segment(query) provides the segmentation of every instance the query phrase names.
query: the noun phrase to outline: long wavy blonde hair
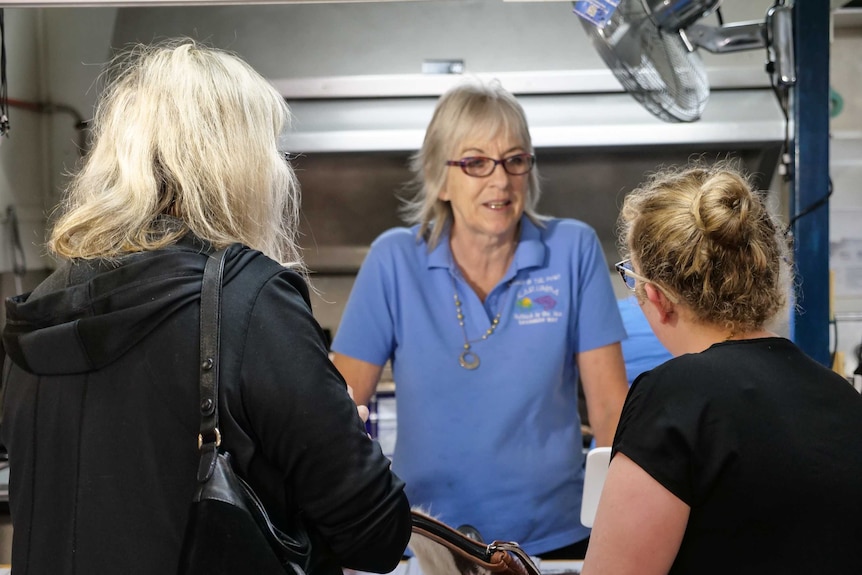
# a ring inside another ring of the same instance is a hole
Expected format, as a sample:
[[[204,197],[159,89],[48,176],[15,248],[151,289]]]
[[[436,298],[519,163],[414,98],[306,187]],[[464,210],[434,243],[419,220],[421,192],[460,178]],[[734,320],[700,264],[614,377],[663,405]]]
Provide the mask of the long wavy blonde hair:
[[[106,72],[108,83],[98,103],[92,129],[92,148],[80,171],[71,179],[47,244],[57,257],[111,260],[128,253],[155,250],[171,244],[189,232],[219,248],[238,241],[286,265],[302,268],[297,241],[299,190],[295,175],[278,148],[278,136],[288,127],[291,118],[287,103],[261,75],[236,55],[202,45],[190,39],[177,39],[150,45],[135,45],[115,58]]]

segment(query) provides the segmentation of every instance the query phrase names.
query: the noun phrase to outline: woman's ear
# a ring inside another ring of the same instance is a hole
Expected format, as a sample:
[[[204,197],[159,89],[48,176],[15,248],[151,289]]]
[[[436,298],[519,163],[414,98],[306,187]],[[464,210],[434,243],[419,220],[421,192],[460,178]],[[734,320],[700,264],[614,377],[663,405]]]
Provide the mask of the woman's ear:
[[[438,199],[441,200],[446,201],[450,201],[450,198],[448,193],[447,186],[444,185],[440,190],[438,194]]]
[[[668,323],[671,317],[674,313],[674,304],[667,298],[665,294],[652,283],[644,283],[643,288],[646,296],[647,302],[653,306],[657,313],[659,320],[663,323]]]

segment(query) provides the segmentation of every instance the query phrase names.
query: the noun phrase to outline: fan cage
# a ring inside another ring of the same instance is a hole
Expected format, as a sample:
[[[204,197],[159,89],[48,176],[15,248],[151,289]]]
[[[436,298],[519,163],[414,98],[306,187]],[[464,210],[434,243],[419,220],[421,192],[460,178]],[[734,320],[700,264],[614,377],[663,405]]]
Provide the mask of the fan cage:
[[[700,119],[709,97],[709,85],[705,68],[697,52],[687,50],[681,36],[675,32],[664,32],[658,28],[649,16],[640,0],[622,0],[609,21],[601,28],[581,18],[582,23],[602,59],[625,89],[653,115],[667,122],[691,122]]]

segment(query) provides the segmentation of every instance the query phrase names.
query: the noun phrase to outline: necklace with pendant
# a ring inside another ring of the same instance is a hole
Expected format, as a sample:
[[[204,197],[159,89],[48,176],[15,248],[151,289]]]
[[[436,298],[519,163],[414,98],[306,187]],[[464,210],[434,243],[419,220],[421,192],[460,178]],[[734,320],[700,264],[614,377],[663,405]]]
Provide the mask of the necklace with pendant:
[[[472,348],[472,344],[488,339],[495,331],[499,324],[502,313],[505,306],[502,306],[492,321],[490,326],[481,337],[471,340],[468,339],[466,331],[462,306],[457,289],[454,276],[452,276],[452,280],[454,293],[454,299],[456,310],[456,317],[461,328],[464,339],[463,350],[459,356],[459,365],[463,368],[469,370],[474,370],[478,368],[480,364],[479,357]]]

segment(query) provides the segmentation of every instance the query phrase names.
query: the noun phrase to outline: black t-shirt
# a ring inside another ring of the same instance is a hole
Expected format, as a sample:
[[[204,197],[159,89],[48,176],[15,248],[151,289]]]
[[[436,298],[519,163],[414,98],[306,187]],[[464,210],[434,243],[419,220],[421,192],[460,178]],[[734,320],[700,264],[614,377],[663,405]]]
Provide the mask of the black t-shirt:
[[[640,376],[630,389],[614,442],[614,451],[623,453],[691,508],[688,525],[671,573],[711,574],[862,573],[862,398],[843,378],[809,358],[791,342],[781,337],[718,343],[701,353],[680,356]]]

